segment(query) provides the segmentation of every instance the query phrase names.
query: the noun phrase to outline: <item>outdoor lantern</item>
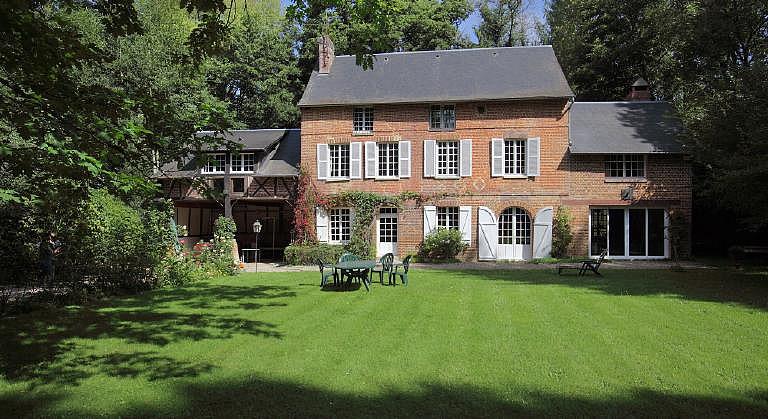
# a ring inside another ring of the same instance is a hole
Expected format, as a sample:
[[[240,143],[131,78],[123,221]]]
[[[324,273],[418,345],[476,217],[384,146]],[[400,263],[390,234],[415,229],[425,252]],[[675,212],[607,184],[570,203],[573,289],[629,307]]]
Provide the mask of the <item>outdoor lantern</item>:
[[[253,232],[259,234],[262,228],[262,225],[260,221],[258,220],[257,220],[252,224],[253,230]]]

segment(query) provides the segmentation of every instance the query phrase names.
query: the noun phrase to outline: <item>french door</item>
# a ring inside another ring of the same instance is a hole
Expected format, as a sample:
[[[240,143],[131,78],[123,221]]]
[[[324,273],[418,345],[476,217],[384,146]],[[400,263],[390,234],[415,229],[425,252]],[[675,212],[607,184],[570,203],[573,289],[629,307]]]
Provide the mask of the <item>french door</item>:
[[[604,249],[608,249],[608,256],[615,258],[665,258],[669,257],[668,242],[665,234],[668,224],[667,212],[663,209],[643,208],[591,208],[590,213],[590,240],[589,244],[591,256],[599,256]]]
[[[397,208],[383,207],[385,208],[380,208],[379,213],[377,231],[377,256],[380,257],[387,253],[391,253],[396,254],[397,249],[398,231],[398,217]]]

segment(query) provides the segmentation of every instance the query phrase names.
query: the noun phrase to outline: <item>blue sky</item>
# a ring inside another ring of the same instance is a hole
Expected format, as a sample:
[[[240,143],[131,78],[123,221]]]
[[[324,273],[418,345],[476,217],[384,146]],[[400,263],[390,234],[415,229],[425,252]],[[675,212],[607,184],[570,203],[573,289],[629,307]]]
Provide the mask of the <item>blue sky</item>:
[[[544,20],[544,14],[545,0],[526,0],[525,2],[527,6],[527,12],[537,17],[542,20]],[[459,26],[462,32],[470,36],[474,41],[477,38],[474,36],[473,27],[479,25],[479,15],[476,11],[465,21]],[[280,0],[282,6],[284,7],[293,2],[290,0]]]

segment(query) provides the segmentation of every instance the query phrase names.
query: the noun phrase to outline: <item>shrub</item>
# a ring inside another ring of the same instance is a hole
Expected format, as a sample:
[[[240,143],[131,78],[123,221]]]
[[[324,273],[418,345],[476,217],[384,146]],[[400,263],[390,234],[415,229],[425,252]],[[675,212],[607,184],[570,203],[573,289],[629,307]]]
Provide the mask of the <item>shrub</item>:
[[[319,259],[329,263],[335,262],[345,251],[344,247],[340,245],[333,245],[319,243],[315,244],[296,245],[294,244],[288,246],[285,250],[285,262],[291,265],[315,265]]]
[[[455,260],[458,255],[466,250],[467,246],[464,242],[460,231],[453,229],[448,229],[440,228],[427,236],[422,243],[419,253],[419,260],[448,261]]]
[[[203,278],[204,276],[203,272],[199,270],[194,260],[188,256],[180,255],[170,255],[167,257],[163,258],[157,268],[156,284],[160,287],[175,287],[182,286]]]
[[[573,238],[570,226],[570,213],[566,207],[558,207],[553,220],[552,241],[552,258],[562,258],[567,255],[569,246]]]
[[[233,219],[222,216],[215,221],[214,230],[214,238],[211,245],[201,246],[201,251],[198,258],[202,269],[212,275],[236,275],[238,266],[233,255],[233,245],[236,229],[236,225]]]

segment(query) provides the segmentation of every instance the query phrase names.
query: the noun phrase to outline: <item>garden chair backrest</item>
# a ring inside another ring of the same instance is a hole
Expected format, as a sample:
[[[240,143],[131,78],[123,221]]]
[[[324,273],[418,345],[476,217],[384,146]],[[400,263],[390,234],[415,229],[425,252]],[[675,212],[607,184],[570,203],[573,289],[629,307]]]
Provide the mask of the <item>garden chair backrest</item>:
[[[604,260],[607,255],[607,249],[604,249],[601,253],[599,258],[598,259],[596,264],[594,266],[596,271],[600,266]]]
[[[322,259],[317,259],[317,262],[316,262],[319,267],[321,273],[323,272],[327,265]]]
[[[380,258],[379,262],[380,262],[384,271],[390,271],[394,262],[394,256],[392,253],[388,253],[386,254]]]
[[[339,260],[340,264],[341,262],[354,261],[359,259],[356,255],[349,253],[345,253],[340,256]]]
[[[412,257],[412,255],[409,255],[403,260],[403,264],[402,262],[404,272],[407,274],[409,270],[410,261]]]

